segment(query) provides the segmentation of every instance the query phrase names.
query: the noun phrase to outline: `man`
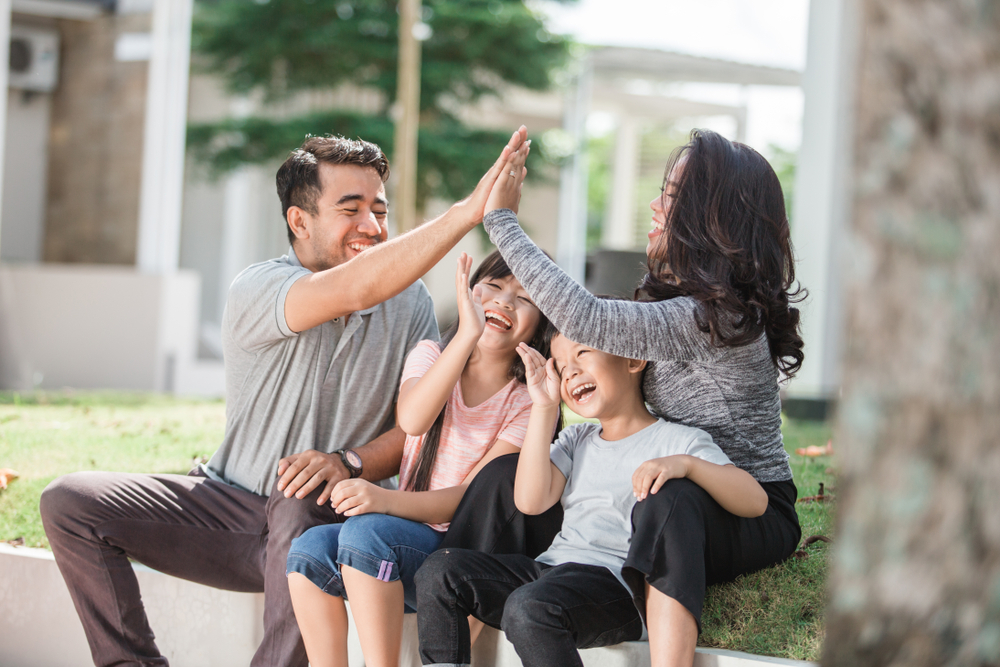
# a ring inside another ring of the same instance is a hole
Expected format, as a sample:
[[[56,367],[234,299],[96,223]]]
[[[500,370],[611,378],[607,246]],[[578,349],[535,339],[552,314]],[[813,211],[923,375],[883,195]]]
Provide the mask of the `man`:
[[[481,220],[489,191],[511,155],[523,166],[526,130],[520,129],[470,197],[452,206],[444,215],[399,238],[387,242],[385,182],[389,172],[386,158],[375,144],[338,138],[310,138],[278,169],[277,184],[292,246],[287,256],[248,267],[233,283],[222,320],[227,379],[227,423],[224,441],[207,466],[186,476],[88,472],[75,473],[55,480],[43,494],[40,507],[45,530],[84,627],[96,665],[167,665],[154,643],[129,558],[178,577],[227,590],[265,592],[264,637],[251,664],[262,667],[308,664],[291,606],[284,565],[291,540],[312,525],[342,520],[327,504],[336,482],[356,475],[378,481],[398,473],[405,436],[394,426],[393,401],[405,355],[420,339],[438,336],[427,288],[416,281]]]

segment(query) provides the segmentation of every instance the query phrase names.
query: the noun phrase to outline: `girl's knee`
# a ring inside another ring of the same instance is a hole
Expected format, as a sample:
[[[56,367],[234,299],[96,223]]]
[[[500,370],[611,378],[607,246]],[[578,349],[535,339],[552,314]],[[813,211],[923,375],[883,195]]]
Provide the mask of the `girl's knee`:
[[[307,530],[298,537],[293,539],[288,553],[315,558],[322,561],[328,554],[335,554],[338,548],[340,532],[343,524],[332,524],[321,526],[316,526]]]

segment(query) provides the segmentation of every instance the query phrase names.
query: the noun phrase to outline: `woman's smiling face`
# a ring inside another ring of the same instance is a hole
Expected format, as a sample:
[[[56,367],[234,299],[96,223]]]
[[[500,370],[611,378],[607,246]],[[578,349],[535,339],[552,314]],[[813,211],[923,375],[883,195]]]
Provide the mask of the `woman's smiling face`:
[[[686,157],[685,155],[674,166],[665,181],[661,193],[650,202],[649,206],[653,212],[651,223],[652,229],[646,234],[649,239],[646,250],[647,257],[652,258],[652,254],[656,249],[657,245],[661,246],[660,255],[665,249],[665,244],[657,244],[657,239],[666,232],[666,223],[668,214],[673,201]]]

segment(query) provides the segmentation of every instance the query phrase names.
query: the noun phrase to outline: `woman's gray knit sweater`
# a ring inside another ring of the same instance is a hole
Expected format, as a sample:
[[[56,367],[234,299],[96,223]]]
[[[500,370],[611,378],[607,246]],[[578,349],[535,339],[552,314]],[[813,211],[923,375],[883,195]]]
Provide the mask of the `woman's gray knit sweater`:
[[[644,399],[656,414],[666,420],[706,430],[734,464],[750,473],[758,482],[779,482],[793,478],[782,443],[778,372],[771,359],[766,335],[743,347],[718,347],[712,344],[709,335],[700,331],[694,318],[698,302],[689,296],[656,302],[613,301],[596,298],[566,274],[539,249],[520,228],[515,214],[507,208],[488,212],[483,224],[517,279],[560,332],[573,341],[620,356],[651,361],[644,380]]]

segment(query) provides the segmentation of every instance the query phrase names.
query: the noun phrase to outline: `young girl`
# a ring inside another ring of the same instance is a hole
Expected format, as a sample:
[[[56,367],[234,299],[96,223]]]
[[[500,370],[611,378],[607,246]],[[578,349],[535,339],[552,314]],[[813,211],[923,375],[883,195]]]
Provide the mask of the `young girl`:
[[[387,490],[358,478],[339,482],[330,500],[338,512],[350,518],[345,523],[313,527],[292,543],[288,558],[288,581],[295,613],[312,667],[347,666],[347,616],[343,598],[348,596],[367,666],[398,666],[404,609],[415,610],[413,576],[426,557],[436,549],[469,482],[486,463],[501,455],[517,452],[525,436],[531,401],[524,384],[525,367],[515,350],[522,341],[548,351],[540,338],[546,327],[542,316],[497,251],[486,258],[470,280],[471,258],[462,253],[456,273],[459,320],[444,336],[443,349],[432,341],[421,341],[408,356],[402,375],[397,408],[398,423],[407,434],[400,472],[400,491]]]

